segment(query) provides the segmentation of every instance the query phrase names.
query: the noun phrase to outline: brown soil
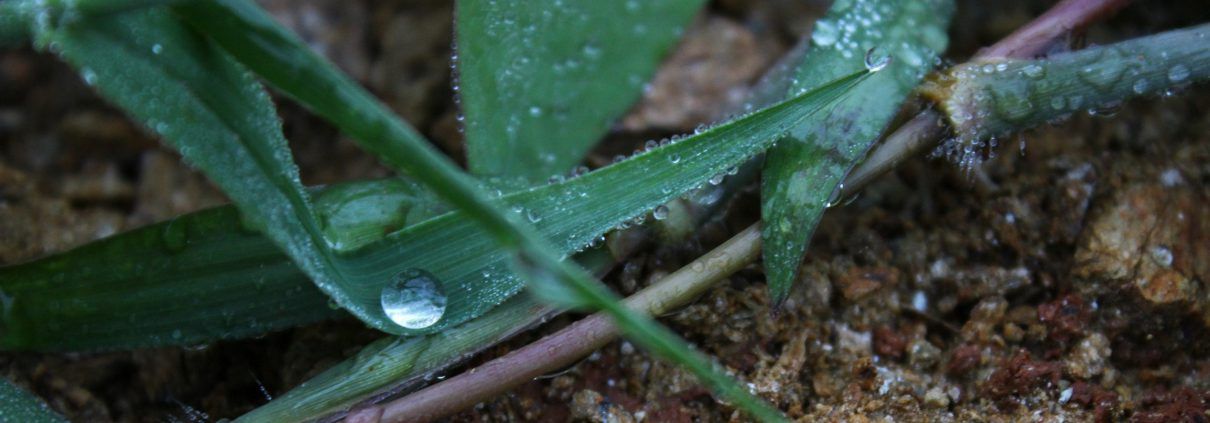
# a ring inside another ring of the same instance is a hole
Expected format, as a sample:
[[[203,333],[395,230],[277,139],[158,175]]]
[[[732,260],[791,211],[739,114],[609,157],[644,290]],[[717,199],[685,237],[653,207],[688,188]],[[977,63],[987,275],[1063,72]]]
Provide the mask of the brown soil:
[[[998,155],[972,174],[942,160],[915,159],[869,188],[855,202],[828,213],[816,234],[798,287],[781,310],[770,310],[760,265],[751,266],[693,304],[662,319],[794,418],[806,421],[866,421],[1071,420],[1206,421],[1210,398],[1210,228],[1210,184],[1210,90],[1196,86],[1172,97],[1133,101],[1109,119],[1081,116],[1004,141]],[[225,200],[208,182],[94,95],[68,68],[47,55],[12,49],[0,51],[0,263],[21,262]],[[79,354],[0,354],[2,375],[35,392],[74,421],[206,421],[240,415],[355,352],[378,335],[349,319],[198,348]],[[296,2],[264,2],[453,156],[462,152],[449,87],[450,4],[441,1],[385,2],[324,0],[296,7]],[[723,110],[826,9],[826,2],[718,0],[696,23],[644,99],[602,146],[601,157],[632,148],[634,141],[691,128]],[[744,420],[734,408],[713,398],[690,375],[619,340],[564,372],[534,381],[458,415],[456,421],[719,421]],[[280,101],[286,130],[308,184],[384,176],[388,172],[326,125],[288,102]],[[677,267],[755,218],[757,198],[740,196],[728,217],[709,226],[693,246],[666,246],[642,252],[607,278],[628,292]],[[964,2],[954,26],[952,56],[959,60],[1030,19],[1050,2]],[[1137,4],[1077,42],[1104,42],[1205,21],[1210,14],[1198,1]],[[479,361],[504,353],[539,335],[530,334],[488,351]]]

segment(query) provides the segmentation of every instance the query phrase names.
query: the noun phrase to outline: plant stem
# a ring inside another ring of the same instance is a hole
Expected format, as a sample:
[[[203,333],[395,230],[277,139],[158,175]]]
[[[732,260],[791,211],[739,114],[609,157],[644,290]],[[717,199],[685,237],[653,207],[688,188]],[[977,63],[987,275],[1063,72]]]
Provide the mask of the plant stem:
[[[365,420],[368,416],[380,416],[382,421],[431,421],[453,413],[491,397],[501,394],[518,385],[541,375],[570,365],[580,358],[612,341],[620,333],[607,312],[599,312],[522,348],[444,381],[392,402],[356,411],[349,415],[348,421],[378,421],[373,419]],[[758,225],[752,225],[710,252],[651,286],[626,299],[623,303],[633,311],[656,315],[665,313],[690,301],[703,293],[716,282],[754,261],[760,253],[760,233]]]
[[[1133,0],[1065,0],[1050,9],[1026,25],[1018,29],[992,46],[982,50],[976,54],[976,58],[1030,58],[1044,52],[1065,35],[1077,30],[1112,14],[1129,4]]]
[[[1000,41],[976,54],[975,59],[996,57],[1017,58],[1029,58],[1042,53],[1050,46],[1066,34],[1079,30],[1107,16],[1133,2],[1133,0],[1064,0]],[[949,132],[938,123],[942,118],[941,114],[930,109],[920,113],[889,136],[873,151],[867,159],[849,174],[844,183],[840,198],[847,198],[856,194],[868,183],[893,168],[907,158],[931,149]]]
[[[1210,78],[1210,23],[1190,28],[1175,30],[1105,46],[1096,47],[1035,60],[1022,60],[995,58],[970,63],[952,68],[924,87],[923,91],[940,104],[955,132],[961,139],[976,142],[1021,128],[1033,126],[1083,110],[1096,113],[1097,109],[1111,108],[1128,98],[1166,91]]]

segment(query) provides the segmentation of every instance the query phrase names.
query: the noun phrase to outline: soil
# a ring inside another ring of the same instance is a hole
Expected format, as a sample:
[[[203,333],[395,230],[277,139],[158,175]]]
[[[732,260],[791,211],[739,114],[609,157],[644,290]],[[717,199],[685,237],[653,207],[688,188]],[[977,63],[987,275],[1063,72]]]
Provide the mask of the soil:
[[[984,165],[970,172],[940,159],[916,158],[865,190],[856,200],[827,214],[816,234],[796,290],[780,309],[771,310],[760,264],[751,265],[693,304],[661,319],[794,418],[804,421],[1088,421],[1206,421],[1210,402],[1210,211],[1210,87],[1201,86],[1166,97],[1130,101],[1115,116],[1081,116],[1008,139]],[[206,180],[86,88],[76,75],[53,57],[24,49],[0,50],[0,264],[15,263],[67,249],[112,234],[226,201]],[[357,351],[379,335],[348,319],[202,347],[73,354],[0,353],[2,375],[36,393],[73,421],[207,421],[238,416]],[[324,0],[312,2],[262,2],[454,157],[463,154],[449,82],[450,3],[438,1],[385,2]],[[684,131],[721,114],[827,8],[824,1],[718,0],[694,24],[640,103],[616,128],[590,162],[603,161],[645,139]],[[563,372],[540,378],[454,417],[454,421],[743,421],[736,408],[713,398],[690,375],[619,340]],[[279,101],[286,130],[308,185],[385,176],[388,172],[325,124],[288,101]],[[726,217],[712,223],[691,244],[649,247],[606,278],[627,293],[678,267],[756,219],[758,199],[741,194]],[[1050,2],[960,2],[949,56],[959,61],[1045,10]],[[1199,1],[1139,3],[1070,43],[1101,43],[1207,21],[1210,13]],[[476,363],[504,353],[572,319],[565,316],[537,331],[488,350]]]

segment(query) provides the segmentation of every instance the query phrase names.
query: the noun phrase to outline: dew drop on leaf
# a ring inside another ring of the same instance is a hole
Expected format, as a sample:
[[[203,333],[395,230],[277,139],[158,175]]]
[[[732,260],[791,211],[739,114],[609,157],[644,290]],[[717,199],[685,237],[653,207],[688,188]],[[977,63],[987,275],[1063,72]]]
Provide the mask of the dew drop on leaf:
[[[531,209],[527,211],[526,216],[527,220],[532,223],[537,223],[541,221],[542,217],[536,211]]]
[[[1170,68],[1168,74],[1168,79],[1172,82],[1179,82],[1183,81],[1189,77],[1190,73],[1189,69],[1185,66],[1181,64],[1177,64]]]
[[[1029,64],[1022,68],[1022,73],[1028,77],[1032,79],[1042,79],[1045,75],[1045,69],[1041,65],[1035,64]]]
[[[824,20],[820,20],[815,25],[812,35],[812,41],[819,46],[828,46],[834,44],[837,40],[838,32],[834,23]]]
[[[870,48],[865,55],[864,63],[866,68],[869,72],[877,72],[886,68],[891,62],[891,55],[877,55],[877,48]]]
[[[657,221],[666,219],[669,215],[669,211],[668,207],[664,205],[661,205],[654,209],[652,213],[652,217]]]
[[[1134,82],[1132,88],[1135,94],[1141,94],[1145,93],[1148,89],[1149,85],[1148,80],[1140,78]]]
[[[166,225],[161,232],[161,240],[166,250],[172,253],[178,253],[184,250],[188,243],[187,233],[184,223],[174,220]]]
[[[446,309],[447,298],[439,286],[436,277],[421,269],[412,268],[403,271],[395,275],[389,283],[383,288],[380,298],[383,311],[394,323],[409,329],[421,329],[432,325],[441,319]]]

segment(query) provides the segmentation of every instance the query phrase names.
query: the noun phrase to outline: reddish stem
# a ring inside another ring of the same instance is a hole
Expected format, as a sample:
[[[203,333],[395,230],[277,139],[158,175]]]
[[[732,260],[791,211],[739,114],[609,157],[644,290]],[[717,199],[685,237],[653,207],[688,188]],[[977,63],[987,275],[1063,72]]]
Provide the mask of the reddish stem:
[[[1064,0],[1041,15],[1015,31],[992,46],[982,50],[975,56],[979,58],[1001,57],[1008,58],[1029,58],[1043,53],[1055,42],[1059,40],[1066,34],[1083,28],[1112,14],[1134,0]]]

